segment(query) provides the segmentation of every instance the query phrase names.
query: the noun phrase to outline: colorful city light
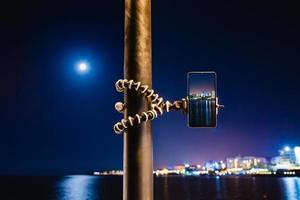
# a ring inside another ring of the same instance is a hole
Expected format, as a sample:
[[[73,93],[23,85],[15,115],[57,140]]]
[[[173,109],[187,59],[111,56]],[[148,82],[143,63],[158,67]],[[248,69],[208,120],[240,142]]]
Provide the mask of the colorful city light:
[[[289,146],[285,146],[284,149],[286,152],[290,151],[290,147]]]

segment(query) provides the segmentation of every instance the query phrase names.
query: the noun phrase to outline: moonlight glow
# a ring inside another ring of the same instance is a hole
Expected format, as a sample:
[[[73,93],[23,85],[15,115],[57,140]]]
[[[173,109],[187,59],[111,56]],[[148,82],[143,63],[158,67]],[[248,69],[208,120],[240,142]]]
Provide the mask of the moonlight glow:
[[[87,69],[87,65],[85,63],[81,63],[79,66],[79,69],[82,71],[86,71]]]
[[[88,73],[89,69],[90,71],[89,66],[87,62],[79,62],[77,65],[76,69],[79,73],[83,74]]]

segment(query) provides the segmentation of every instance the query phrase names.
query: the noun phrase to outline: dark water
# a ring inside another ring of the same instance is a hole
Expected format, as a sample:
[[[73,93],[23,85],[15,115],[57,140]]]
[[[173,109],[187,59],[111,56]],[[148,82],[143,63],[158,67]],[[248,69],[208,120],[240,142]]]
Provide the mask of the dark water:
[[[193,127],[215,127],[216,125],[216,103],[215,99],[206,100],[198,99],[190,99],[189,104],[189,125]]]
[[[155,179],[155,200],[184,200],[217,199],[247,199],[251,200],[258,199],[263,199],[280,200],[278,199],[295,200],[300,199],[300,178],[294,177],[286,177],[282,178],[274,177],[224,177],[220,178],[212,177],[160,177]],[[0,199],[6,200],[17,199],[36,199],[78,200],[122,200],[122,177],[107,177],[85,176],[78,175],[74,176],[54,177],[0,177]]]

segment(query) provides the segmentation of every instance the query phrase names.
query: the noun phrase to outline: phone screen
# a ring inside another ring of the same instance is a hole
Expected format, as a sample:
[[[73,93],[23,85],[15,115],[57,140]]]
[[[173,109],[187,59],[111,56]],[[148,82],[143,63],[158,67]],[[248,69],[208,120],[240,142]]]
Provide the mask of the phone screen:
[[[188,123],[190,127],[216,127],[216,72],[189,72],[187,77],[188,87]]]

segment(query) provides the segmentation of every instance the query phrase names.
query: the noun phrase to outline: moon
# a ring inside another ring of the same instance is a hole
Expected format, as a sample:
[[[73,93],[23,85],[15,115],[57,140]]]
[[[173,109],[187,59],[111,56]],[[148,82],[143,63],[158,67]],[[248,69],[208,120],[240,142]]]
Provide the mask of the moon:
[[[80,63],[79,67],[80,71],[86,71],[87,69],[87,64],[85,63]]]
[[[89,70],[89,66],[87,62],[79,62],[77,66],[77,71],[82,74],[87,73]]]

